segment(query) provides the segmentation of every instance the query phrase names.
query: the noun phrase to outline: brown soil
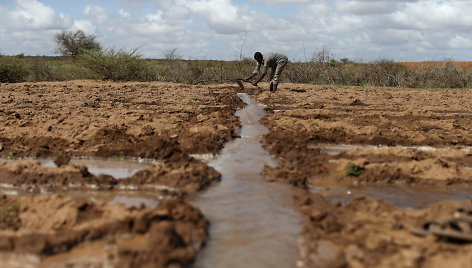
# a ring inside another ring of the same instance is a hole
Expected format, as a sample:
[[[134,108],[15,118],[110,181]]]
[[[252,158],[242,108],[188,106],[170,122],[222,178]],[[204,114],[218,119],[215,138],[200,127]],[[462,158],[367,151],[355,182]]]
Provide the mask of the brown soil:
[[[304,226],[299,242],[299,267],[468,267],[471,259],[471,244],[442,238],[432,235],[421,237],[410,232],[411,227],[420,228],[428,222],[453,218],[456,209],[470,209],[471,201],[438,203],[421,210],[399,209],[388,203],[359,195],[346,205],[330,203],[320,195],[304,190],[316,186],[342,186],[395,184],[404,187],[421,185],[423,189],[447,189],[450,185],[461,188],[470,186],[472,182],[472,155],[468,146],[472,145],[471,127],[472,119],[472,93],[468,90],[418,90],[387,88],[313,86],[309,85],[281,84],[277,93],[262,92],[253,96],[266,105],[268,114],[262,121],[270,130],[264,141],[266,149],[278,159],[279,167],[265,167],[268,179],[286,182],[301,188],[295,199],[304,217]],[[358,148],[342,150],[328,150],[329,146],[341,144],[364,145]],[[442,150],[420,150],[414,146],[431,146]],[[370,148],[366,145],[384,145],[381,149]],[[399,145],[411,147],[391,147]]]
[[[265,138],[266,148],[279,159],[279,167],[272,169],[267,166],[266,171],[271,179],[283,179],[295,185],[306,186],[307,184],[338,183],[345,185],[364,183],[411,183],[440,185],[451,184],[471,184],[472,174],[468,167],[472,166],[472,155],[466,147],[472,145],[471,127],[472,123],[472,104],[469,100],[472,94],[469,90],[421,90],[364,88],[354,87],[344,88],[288,84],[282,86],[277,94],[262,93],[257,96],[258,100],[268,105],[267,110],[269,114],[262,121],[270,128],[270,133]],[[326,154],[319,145],[327,144],[354,144],[375,145],[432,146],[446,150],[432,152],[391,147],[378,150],[352,150],[335,155]],[[347,175],[347,165],[351,161],[363,172],[360,176]],[[293,91],[302,89],[306,92]]]
[[[10,253],[1,255],[0,266],[9,267],[14,264],[15,256],[23,256],[20,261],[16,260],[17,267],[25,267],[28,263],[39,267],[187,267],[192,262],[207,236],[208,222],[199,210],[180,199],[163,200],[156,208],[134,207],[127,207],[123,205],[110,205],[100,202],[94,202],[83,197],[72,197],[55,194],[14,197],[4,196],[0,198],[0,210],[2,214],[0,225],[0,251]]]
[[[0,226],[0,267],[10,267],[14,265],[38,267],[189,267],[207,238],[208,222],[199,210],[189,205],[187,200],[189,196],[219,180],[221,175],[205,163],[192,158],[189,154],[215,154],[222,148],[224,143],[236,137],[235,131],[240,125],[234,111],[243,105],[235,93],[237,85],[195,86],[167,83],[122,83],[88,81],[0,84],[0,157],[7,161],[0,161],[0,186],[4,192],[22,194],[3,197],[0,201],[0,212],[3,216]],[[85,166],[76,166],[69,162],[71,157],[85,157],[105,158],[150,158],[161,162],[137,173],[132,177],[119,180],[107,175],[93,176]],[[119,194],[124,191],[153,193],[163,199],[156,208],[134,207],[91,202],[88,192],[97,191]],[[45,167],[38,160],[20,160],[27,157],[55,159],[56,168]]]
[[[362,196],[356,197],[349,205],[342,207],[331,204],[319,195],[312,194],[310,195],[299,195],[296,199],[304,215],[304,229],[299,240],[300,258],[299,267],[466,267],[470,265],[472,244],[429,235],[424,237],[413,234],[409,229],[413,227],[422,229],[424,225],[430,222],[442,220],[446,221],[452,219],[455,212],[461,209],[470,209],[472,202],[445,202],[432,205],[426,209],[420,210],[407,209],[401,210],[388,203]]]
[[[192,159],[188,154],[217,153],[225,142],[234,138],[239,122],[234,113],[243,104],[235,93],[236,85],[198,86],[154,82],[150,83],[122,83],[87,81],[58,82],[0,84],[0,99],[2,103],[0,110],[0,119],[2,123],[0,130],[0,157],[7,159],[13,159],[21,157],[53,157],[59,169],[47,169],[34,162],[4,163],[0,164],[0,183],[10,184],[32,191],[37,191],[39,186],[43,189],[56,191],[72,184],[76,187],[86,187],[91,185],[100,189],[111,189],[117,185],[133,186],[152,183],[178,188],[188,192],[194,192],[204,188],[220,178],[217,172],[203,163]],[[119,182],[108,176],[92,176],[84,167],[64,166],[72,156],[111,157],[127,158],[131,157],[150,158],[162,161],[163,165],[150,168],[137,174],[133,177]]]
[[[408,69],[415,70],[427,69],[431,69],[435,67],[442,68],[447,61],[425,61],[423,62],[402,62]],[[468,61],[452,61],[452,65],[453,63],[457,68],[461,68],[463,70],[467,72],[468,70],[472,68],[472,62]]]
[[[192,194],[199,190],[203,189],[220,179],[220,174],[204,163],[193,159],[188,159],[187,163],[168,163],[161,165],[154,165],[144,170],[140,171],[130,178],[122,179],[116,179],[108,175],[103,175],[95,176],[88,171],[87,167],[68,164],[55,168],[44,167],[39,161],[26,160],[0,163],[0,182],[7,188],[13,188],[25,192],[31,192],[35,193],[46,192],[55,192],[75,190],[119,190],[123,188],[136,190],[139,189],[147,189],[154,185],[166,186],[178,190],[183,194]]]
[[[0,118],[2,125],[0,132],[0,150],[3,157],[13,154],[17,157],[30,156],[34,157],[57,156],[66,152],[75,155],[84,155],[109,157],[117,155],[168,159],[175,153],[216,153],[224,143],[234,137],[234,129],[240,123],[234,115],[236,108],[243,105],[234,93],[235,87],[231,85],[207,86],[192,86],[177,84],[153,82],[149,83],[121,83],[86,81],[68,81],[62,82],[0,84]]]
[[[208,222],[198,209],[189,205],[187,197],[219,180],[220,174],[203,162],[191,158],[188,154],[217,153],[226,141],[235,138],[239,122],[234,111],[243,105],[236,95],[237,85],[194,86],[168,83],[121,83],[86,81],[0,84],[0,155],[3,159],[26,157],[51,157],[59,168],[46,168],[34,159],[0,163],[0,187],[35,193],[31,195],[10,195],[0,198],[0,266],[7,267],[15,263],[43,267],[59,266],[86,267],[189,267],[207,237]],[[404,188],[419,184],[425,189],[472,186],[472,154],[467,146],[472,146],[472,93],[468,90],[418,90],[387,88],[315,86],[311,85],[281,84],[276,94],[269,92],[267,83],[261,83],[262,89],[248,87],[247,91],[260,102],[267,105],[267,115],[262,121],[271,130],[264,140],[264,146],[278,160],[278,167],[264,169],[268,179],[286,182],[301,188],[295,199],[304,217],[304,229],[299,241],[299,267],[468,267],[472,258],[470,244],[442,239],[432,235],[420,237],[411,233],[409,227],[420,227],[433,220],[450,218],[458,208],[469,209],[470,202],[445,202],[432,205],[422,210],[400,209],[381,201],[359,196],[347,205],[331,204],[321,196],[307,191],[311,186],[339,186],[396,184]],[[73,156],[108,157],[137,157],[158,159],[162,164],[149,167],[130,178],[118,180],[110,176],[93,176],[86,167],[70,165],[69,160]],[[163,199],[156,208],[114,205],[101,201],[93,201],[86,195],[93,190],[112,193],[131,189],[159,194]],[[380,149],[358,148],[334,153],[328,149],[328,144],[389,145]],[[443,150],[432,151],[396,146],[433,146]],[[83,191],[74,196],[70,191]]]

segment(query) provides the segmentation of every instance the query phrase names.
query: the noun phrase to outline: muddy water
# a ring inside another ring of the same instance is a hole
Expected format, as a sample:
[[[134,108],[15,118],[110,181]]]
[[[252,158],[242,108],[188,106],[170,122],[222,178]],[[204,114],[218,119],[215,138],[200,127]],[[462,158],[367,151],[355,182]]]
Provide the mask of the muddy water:
[[[160,162],[155,160],[147,159],[112,159],[78,158],[74,158],[70,160],[70,164],[78,165],[82,165],[87,167],[88,171],[92,174],[96,176],[104,174],[109,175],[117,179],[121,179],[131,177],[140,171],[145,169],[150,166],[160,164]],[[23,159],[0,159],[0,162],[4,162],[24,160],[32,160],[41,162],[42,165],[49,168],[55,168],[57,167],[53,159],[21,158]]]
[[[337,155],[344,151],[353,150],[359,149],[364,151],[380,149],[387,148],[399,148],[408,150],[412,150],[428,152],[440,151],[444,150],[448,150],[451,148],[447,147],[438,148],[429,146],[397,146],[391,147],[383,145],[373,145],[339,144],[318,144],[315,146],[310,146],[313,148],[319,148],[321,152],[330,155]],[[468,146],[461,146],[460,150],[468,152],[472,147]]]
[[[137,173],[138,171],[146,169],[149,166],[155,164],[160,164],[156,161],[145,159],[134,160],[112,159],[104,159],[78,158],[76,159],[71,159],[71,163],[75,165],[83,165],[87,167],[88,171],[92,174],[96,176],[103,174],[112,176],[116,179],[121,179],[131,177]],[[44,161],[43,165],[49,167],[56,167],[55,163],[51,160],[46,160],[48,161]]]
[[[265,165],[272,165],[276,164],[269,154],[263,149],[260,141],[263,135],[268,132],[267,128],[259,124],[258,120],[264,116],[263,106],[256,103],[246,94],[237,94],[248,105],[237,113],[242,125],[241,138],[228,143],[217,158],[208,163],[222,174],[222,181],[216,186],[208,190],[196,198],[193,203],[201,209],[204,214],[211,222],[210,237],[205,248],[198,258],[195,267],[295,267],[296,259],[296,241],[301,229],[301,217],[294,207],[292,200],[292,188],[286,185],[266,182],[264,177],[261,173]]]
[[[371,186],[349,187],[311,187],[310,191],[322,194],[324,196],[333,203],[338,203],[342,205],[348,204],[356,195],[364,195],[376,199],[380,199],[392,204],[401,209],[407,208],[420,209],[424,208],[431,204],[447,200],[454,200],[458,201],[463,200],[470,200],[472,197],[472,189],[451,189],[447,190],[443,189],[424,189],[412,187],[404,185],[405,186]]]
[[[330,187],[311,187],[310,191],[322,194],[333,203],[339,203],[346,206],[356,195],[364,195],[376,199],[380,199],[392,204],[401,209],[408,208],[421,209],[426,207],[431,204],[447,200],[454,200],[458,201],[472,199],[472,189],[468,188],[452,188],[448,189],[440,188],[430,188],[426,189],[407,185],[398,186],[394,185],[381,185],[377,186],[340,187],[338,186]],[[339,144],[318,144],[316,147],[320,149],[322,153],[330,155],[337,155],[342,152],[350,150],[375,150],[385,148],[392,148],[387,146]],[[431,152],[445,150],[450,149],[446,147],[438,148],[428,146],[394,146],[397,148],[420,151]],[[471,147],[463,145],[460,149],[467,152],[470,151]]]

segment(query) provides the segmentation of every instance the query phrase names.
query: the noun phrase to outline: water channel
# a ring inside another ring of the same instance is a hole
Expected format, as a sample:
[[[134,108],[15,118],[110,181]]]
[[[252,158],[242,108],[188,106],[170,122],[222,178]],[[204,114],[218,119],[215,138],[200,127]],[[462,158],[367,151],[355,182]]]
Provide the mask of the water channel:
[[[297,253],[296,241],[301,229],[301,215],[296,211],[292,201],[293,189],[288,185],[267,182],[261,173],[265,165],[276,165],[275,161],[271,157],[262,147],[260,140],[269,130],[258,122],[264,115],[263,106],[257,103],[246,94],[241,93],[237,95],[248,105],[237,112],[242,126],[240,138],[228,143],[217,158],[208,163],[222,174],[222,181],[216,186],[199,195],[193,203],[201,209],[211,223],[210,236],[206,246],[198,258],[194,267],[295,267]]]

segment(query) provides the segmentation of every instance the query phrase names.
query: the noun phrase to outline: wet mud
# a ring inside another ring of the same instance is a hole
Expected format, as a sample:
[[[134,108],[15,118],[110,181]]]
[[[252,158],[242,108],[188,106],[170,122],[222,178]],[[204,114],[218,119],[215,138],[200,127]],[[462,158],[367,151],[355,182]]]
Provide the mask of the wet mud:
[[[0,267],[190,267],[208,238],[209,222],[199,209],[189,203],[190,197],[219,181],[222,176],[214,168],[191,156],[212,155],[220,151],[225,143],[235,138],[239,123],[235,113],[244,103],[236,96],[233,85],[195,86],[166,83],[122,83],[88,81],[0,84],[0,122],[0,189],[3,193],[0,204]],[[145,161],[151,162],[131,170],[123,170]],[[95,167],[96,163],[107,164],[116,163],[110,167]]]
[[[269,180],[285,182],[305,190],[297,193],[295,199],[304,217],[303,229],[298,245],[299,253],[297,267],[468,267],[471,257],[469,253],[471,244],[466,239],[470,234],[470,222],[457,224],[458,211],[470,211],[472,194],[471,159],[470,146],[472,142],[470,132],[471,90],[420,90],[359,87],[340,87],[284,84],[275,95],[265,92],[253,95],[258,101],[267,105],[267,115],[262,121],[271,131],[264,137],[264,146],[278,160],[278,167],[265,166],[265,172]],[[441,223],[435,232],[430,232],[426,226],[435,226]]]
[[[168,83],[120,83],[89,81],[68,81],[60,82],[0,84],[0,119],[3,124],[0,130],[0,156],[56,157],[65,153],[79,156],[112,157],[120,156],[165,159],[176,157],[183,153],[214,153],[221,149],[224,143],[234,137],[234,130],[239,123],[234,114],[238,107],[242,107],[242,103],[235,93],[232,85],[204,86],[192,86]]]
[[[446,185],[455,184],[470,184],[470,168],[472,157],[467,147],[472,144],[470,133],[471,118],[468,114],[472,104],[468,100],[471,94],[469,90],[422,90],[361,88],[357,87],[345,88],[298,85],[288,85],[276,94],[271,95],[265,92],[258,95],[257,99],[268,105],[269,115],[263,121],[271,129],[265,140],[266,146],[272,154],[280,156],[280,168],[268,171],[272,178],[280,178],[304,187],[309,179],[312,184],[339,182],[341,184],[374,183],[393,183]],[[336,155],[330,154],[323,150],[323,144],[382,145],[381,150],[347,150]],[[363,173],[359,176],[348,176],[346,171],[348,162],[353,162]],[[443,150],[437,151],[414,150],[396,146],[414,147],[427,146]],[[306,92],[292,92],[291,88],[303,88]]]
[[[0,228],[0,266],[5,267],[26,267],[30,265],[36,267],[186,267],[192,262],[207,236],[208,222],[197,208],[191,206],[183,200],[177,198],[161,200],[157,206],[150,208],[143,206],[127,206],[120,204],[110,204],[85,198],[81,196],[54,194],[50,195],[16,196],[0,196],[0,209],[4,211]]]
[[[212,247],[212,234],[220,231],[209,226],[219,218],[203,203],[259,202],[259,207],[289,215],[295,206],[301,213],[294,213],[291,220],[270,220],[291,231],[297,214],[302,219],[302,228],[298,240],[286,250],[299,255],[289,262],[298,267],[468,267],[472,259],[467,223],[457,223],[471,207],[472,185],[472,135],[472,93],[468,90],[444,90],[319,86],[282,83],[275,93],[268,92],[268,83],[261,83],[261,88],[246,87],[245,92],[265,106],[265,117],[259,121],[269,129],[261,140],[264,150],[271,155],[277,164],[263,163],[253,175],[278,194],[273,197],[282,203],[271,207],[269,195],[262,195],[255,184],[239,191],[253,192],[252,198],[225,200],[243,181],[223,179],[243,171],[224,173],[218,168],[219,154],[231,149],[230,142],[245,136],[235,112],[246,105],[236,94],[240,89],[237,84],[207,85],[187,85],[167,83],[122,83],[87,81],[0,84],[0,217],[0,267],[191,267],[198,256],[205,256],[203,249]],[[145,159],[153,162],[122,176],[98,173],[88,164],[73,161],[82,158],[103,161]],[[234,210],[233,225],[241,218],[247,223],[254,219],[244,208]],[[254,248],[269,248],[272,233],[264,233]],[[283,192],[280,181],[298,189]],[[247,230],[239,236],[250,236]]]
[[[447,267],[467,267],[472,257],[470,252],[472,244],[457,240],[431,234],[424,236],[418,236],[411,231],[412,228],[420,228],[429,223],[453,218],[457,211],[471,209],[471,200],[459,202],[446,201],[439,203],[433,204],[424,209],[416,210],[408,208],[400,209],[381,200],[377,200],[364,196],[357,196],[346,206],[334,205],[318,194],[304,195],[297,196],[296,200],[305,215],[304,229],[299,241],[300,256],[299,267]]]

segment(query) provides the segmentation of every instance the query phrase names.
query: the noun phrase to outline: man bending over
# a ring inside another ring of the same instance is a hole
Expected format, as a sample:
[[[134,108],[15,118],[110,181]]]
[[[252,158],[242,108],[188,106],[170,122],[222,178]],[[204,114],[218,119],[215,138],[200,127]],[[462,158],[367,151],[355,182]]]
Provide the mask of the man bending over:
[[[255,87],[262,80],[267,73],[268,68],[271,68],[270,79],[271,79],[270,84],[270,92],[276,92],[279,81],[279,78],[289,59],[285,55],[278,53],[268,53],[263,55],[259,52],[254,53],[254,58],[257,62],[257,66],[251,75],[244,79],[244,81],[249,82],[253,78],[259,74],[260,71],[261,75],[252,83]],[[260,70],[261,66],[263,66],[262,72]]]

